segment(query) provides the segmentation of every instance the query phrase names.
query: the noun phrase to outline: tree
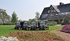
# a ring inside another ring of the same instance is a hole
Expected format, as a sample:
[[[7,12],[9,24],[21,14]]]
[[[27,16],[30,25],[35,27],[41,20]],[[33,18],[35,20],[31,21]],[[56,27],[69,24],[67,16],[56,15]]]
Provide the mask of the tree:
[[[64,19],[63,18],[62,24],[70,24],[70,14],[67,14]]]
[[[6,22],[10,20],[10,16],[7,14],[5,10],[1,12],[0,13],[0,18],[2,21],[2,23]]]
[[[39,12],[34,13],[36,14],[35,18],[37,19],[35,20],[39,20],[40,17]]]
[[[12,17],[11,23],[12,21],[12,23],[16,23],[18,20],[17,16],[15,12],[13,12]]]

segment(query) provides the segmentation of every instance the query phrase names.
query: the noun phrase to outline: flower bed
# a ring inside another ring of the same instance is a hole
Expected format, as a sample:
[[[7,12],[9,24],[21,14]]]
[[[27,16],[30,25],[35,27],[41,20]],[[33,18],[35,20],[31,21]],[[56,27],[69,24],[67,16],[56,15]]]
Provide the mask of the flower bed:
[[[63,27],[61,31],[70,33],[70,24],[68,24],[64,26]]]

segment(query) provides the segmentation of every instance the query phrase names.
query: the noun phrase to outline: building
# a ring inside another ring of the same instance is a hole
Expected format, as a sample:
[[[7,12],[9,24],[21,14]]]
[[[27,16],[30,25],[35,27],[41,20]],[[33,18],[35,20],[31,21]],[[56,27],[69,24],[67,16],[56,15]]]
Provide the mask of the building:
[[[70,3],[66,4],[65,4],[61,2],[60,3],[59,5],[50,5],[50,7],[45,7],[43,11],[42,12],[41,17],[40,15],[40,20],[46,20],[51,21],[52,20],[58,22],[56,23],[61,23],[61,22],[63,19],[65,15],[70,13]]]

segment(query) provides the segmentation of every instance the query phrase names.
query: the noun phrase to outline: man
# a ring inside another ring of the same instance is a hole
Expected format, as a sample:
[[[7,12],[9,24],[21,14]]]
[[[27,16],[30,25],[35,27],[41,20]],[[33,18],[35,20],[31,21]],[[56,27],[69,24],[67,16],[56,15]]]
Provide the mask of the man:
[[[22,30],[24,22],[20,22],[21,28]]]

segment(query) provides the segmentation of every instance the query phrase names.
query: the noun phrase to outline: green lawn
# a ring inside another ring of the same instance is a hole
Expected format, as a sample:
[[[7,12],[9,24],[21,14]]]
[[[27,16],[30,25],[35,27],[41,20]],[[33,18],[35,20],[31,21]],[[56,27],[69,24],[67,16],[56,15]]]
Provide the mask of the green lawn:
[[[53,30],[57,30],[62,29],[63,26],[49,26],[49,30],[46,30],[49,32]]]
[[[14,27],[16,26],[12,25],[0,25],[0,36],[5,36],[9,34],[10,32],[14,32],[19,30],[14,30]],[[49,30],[42,30],[44,31],[48,31],[49,32],[53,30],[60,29],[63,27],[61,26],[49,26]],[[20,30],[23,31],[25,30]]]
[[[14,25],[0,25],[0,37],[2,35],[6,35],[10,33],[8,32],[12,32],[17,30],[12,29],[14,28]]]

